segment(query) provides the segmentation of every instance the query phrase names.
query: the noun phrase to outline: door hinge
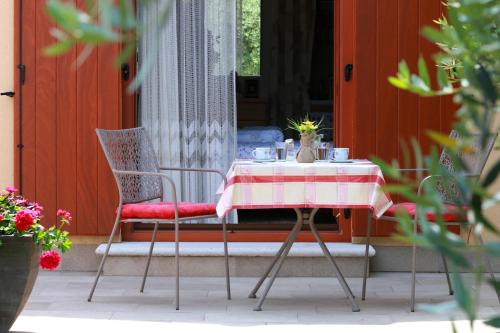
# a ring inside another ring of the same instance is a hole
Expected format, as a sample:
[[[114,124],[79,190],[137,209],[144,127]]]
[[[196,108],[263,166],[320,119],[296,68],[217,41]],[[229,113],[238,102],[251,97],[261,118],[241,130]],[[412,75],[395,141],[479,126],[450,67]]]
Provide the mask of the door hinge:
[[[24,64],[18,64],[17,67],[19,70],[19,80],[21,84],[25,84],[26,68]]]

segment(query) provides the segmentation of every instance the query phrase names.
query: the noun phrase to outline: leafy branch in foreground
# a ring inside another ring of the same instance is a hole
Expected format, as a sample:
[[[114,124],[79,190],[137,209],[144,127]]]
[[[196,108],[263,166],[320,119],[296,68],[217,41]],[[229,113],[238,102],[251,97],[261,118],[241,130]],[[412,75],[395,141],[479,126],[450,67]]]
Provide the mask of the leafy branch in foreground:
[[[160,37],[160,33],[168,21],[171,10],[172,1],[140,0],[115,0],[87,0],[84,6],[78,7],[73,3],[61,0],[48,0],[46,4],[46,11],[56,25],[50,32],[57,42],[45,48],[44,52],[48,56],[57,56],[66,53],[76,45],[83,45],[82,49],[76,61],[77,66],[85,61],[97,46],[101,45],[118,43],[123,46],[120,53],[115,60],[118,67],[136,52],[137,41],[144,31],[153,31],[155,36]],[[129,87],[129,91],[136,90],[151,69],[156,49],[148,52],[149,56],[142,60],[138,73]],[[157,6],[158,19],[156,25],[148,25],[141,22],[136,16],[135,5],[145,10],[150,6]]]
[[[448,16],[435,20],[439,28],[425,27],[422,34],[439,47],[441,51],[435,55],[437,88],[433,88],[430,72],[424,59],[420,57],[418,64],[418,74],[411,73],[405,61],[401,61],[396,76],[390,77],[389,82],[398,88],[426,97],[453,95],[455,102],[461,106],[456,113],[457,121],[453,127],[459,135],[455,137],[433,131],[426,132],[434,143],[429,154],[423,156],[418,142],[412,140],[412,148],[418,169],[426,169],[426,173],[420,172],[414,177],[402,173],[398,162],[387,163],[374,158],[388,177],[394,179],[396,184],[386,186],[386,190],[399,195],[416,203],[419,233],[414,235],[413,221],[406,211],[398,211],[399,233],[397,238],[435,251],[445,256],[451,265],[454,301],[436,305],[420,306],[424,310],[436,312],[450,312],[459,309],[465,313],[473,329],[479,304],[479,287],[486,281],[499,294],[500,284],[494,277],[486,278],[483,256],[500,257],[500,241],[493,241],[482,244],[482,235],[485,230],[500,237],[499,229],[485,216],[485,209],[500,203],[500,192],[495,193],[491,187],[500,174],[500,159],[481,178],[472,172],[468,158],[478,149],[487,156],[490,142],[498,133],[499,94],[500,54],[500,3],[496,0],[447,0]],[[463,231],[475,240],[474,246],[448,229],[444,216],[447,206],[450,202],[464,217]],[[453,172],[441,165],[437,147],[445,149],[453,165]],[[496,315],[485,323],[500,328],[500,316]],[[467,279],[458,272],[464,270],[473,272],[473,279]],[[411,160],[408,147],[404,146],[404,161]],[[431,223],[426,216],[431,211],[437,220]],[[479,135],[479,146],[473,144]]]

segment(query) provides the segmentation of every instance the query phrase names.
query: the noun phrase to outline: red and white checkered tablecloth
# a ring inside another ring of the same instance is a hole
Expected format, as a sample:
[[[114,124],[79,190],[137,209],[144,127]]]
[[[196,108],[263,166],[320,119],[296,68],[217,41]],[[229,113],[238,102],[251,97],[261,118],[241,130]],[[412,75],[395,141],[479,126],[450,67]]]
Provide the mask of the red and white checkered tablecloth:
[[[294,161],[257,163],[250,161],[235,161],[227,174],[228,183],[224,190],[221,185],[218,192],[221,196],[217,205],[217,213],[220,218],[233,209],[291,208],[370,208],[378,219],[392,204],[391,197],[380,188],[385,183],[383,175],[379,167],[368,160],[357,160],[352,163],[332,163],[326,162],[304,163],[298,163]]]

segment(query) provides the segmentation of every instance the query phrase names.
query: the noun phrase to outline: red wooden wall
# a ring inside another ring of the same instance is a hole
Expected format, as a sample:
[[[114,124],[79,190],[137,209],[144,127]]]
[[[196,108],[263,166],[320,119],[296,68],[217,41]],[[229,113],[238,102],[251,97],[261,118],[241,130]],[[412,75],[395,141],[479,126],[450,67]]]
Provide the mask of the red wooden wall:
[[[76,57],[81,51],[80,47],[72,49],[67,55],[55,58],[46,57],[43,53],[43,48],[54,41],[50,34],[51,23],[44,10],[44,1],[24,0],[22,4],[22,18],[19,17],[20,1],[16,1],[16,62],[19,56],[19,44],[22,36],[22,62],[26,67],[26,80],[22,88],[22,100],[16,95],[16,127],[22,122],[22,134],[24,147],[21,153],[16,150],[16,185],[20,187],[22,178],[22,193],[31,200],[36,200],[45,207],[45,224],[54,224],[57,208],[65,208],[73,213],[74,221],[68,229],[72,234],[83,235],[108,235],[112,227],[117,198],[116,187],[111,173],[99,146],[95,133],[95,128],[121,128],[121,77],[113,62],[120,46],[97,47],[81,67],[75,68]],[[22,102],[22,121],[19,117],[19,107]],[[82,6],[86,1],[78,0],[78,5]],[[18,160],[22,153],[22,163]],[[16,134],[17,141],[19,133],[19,129]],[[22,31],[18,29],[20,22]],[[15,80],[19,83],[17,74]]]
[[[431,55],[437,51],[436,47],[421,36],[420,31],[423,26],[433,24],[433,20],[441,16],[445,9],[440,0],[356,0],[356,8],[354,77],[355,91],[352,151],[355,158],[364,158],[376,155],[387,160],[395,158],[402,160],[402,152],[400,148],[400,139],[408,140],[412,137],[418,138],[426,151],[430,143],[425,134],[425,129],[433,129],[448,132],[453,122],[453,114],[456,108],[449,98],[420,98],[412,94],[397,89],[389,84],[387,78],[396,73],[400,59],[406,59],[413,73],[417,71],[416,65],[419,54],[423,54],[431,68]],[[357,213],[353,222],[353,236],[364,236],[366,231],[366,215]],[[382,236],[389,235],[394,229],[390,222],[382,221],[376,224],[375,235]]]
[[[111,128],[129,127],[133,125],[134,98],[124,96],[120,75],[112,63],[120,46],[98,47],[81,67],[74,68],[75,60],[82,48],[75,48],[67,55],[56,58],[47,58],[42,53],[43,47],[51,43],[50,24],[43,9],[44,1],[23,0],[21,32],[19,28],[20,1],[16,1],[16,40],[19,44],[22,31],[22,63],[26,66],[26,81],[22,89],[22,121],[17,113],[16,126],[21,122],[23,139],[22,164],[16,155],[16,182],[19,187],[21,176],[23,194],[45,206],[46,224],[54,224],[56,208],[66,208],[74,213],[75,221],[69,228],[74,235],[108,235],[113,221],[113,213],[117,196],[114,182],[99,146],[94,131],[96,127]],[[440,0],[335,0],[340,13],[336,49],[338,53],[335,61],[336,75],[335,84],[336,108],[335,112],[337,139],[339,144],[351,147],[354,157],[365,158],[376,154],[386,159],[401,158],[399,139],[415,136],[425,143],[424,129],[431,128],[448,131],[451,125],[454,106],[449,99],[424,99],[396,89],[388,84],[387,77],[395,73],[400,59],[405,58],[414,72],[418,54],[424,54],[428,60],[435,48],[420,36],[421,25],[429,24],[444,11]],[[356,213],[352,221],[352,236],[365,235],[366,216]],[[381,236],[389,234],[394,228],[387,222],[377,223],[375,234]],[[343,82],[343,66],[347,63],[354,63],[353,79],[349,82]],[[15,103],[18,112],[21,102],[18,92]],[[77,0],[79,6],[86,0]],[[15,59],[19,56],[17,44]]]

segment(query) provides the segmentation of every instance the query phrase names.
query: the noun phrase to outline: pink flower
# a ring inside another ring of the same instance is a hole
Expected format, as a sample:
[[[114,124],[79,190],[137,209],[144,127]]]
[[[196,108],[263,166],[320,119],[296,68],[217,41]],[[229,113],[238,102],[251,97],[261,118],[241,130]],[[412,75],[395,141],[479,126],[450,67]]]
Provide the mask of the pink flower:
[[[8,186],[4,189],[10,194],[11,194],[18,191],[18,189],[16,187],[12,186]]]
[[[33,211],[35,216],[38,217],[41,215],[44,209],[43,206],[42,206],[35,202],[33,202],[32,205]]]
[[[32,211],[28,209],[24,210],[18,211],[15,217],[14,222],[17,230],[21,232],[28,230],[33,224],[34,222],[34,216],[33,211]]]
[[[59,265],[61,261],[61,256],[55,251],[51,250],[43,253],[40,257],[39,263],[42,268],[48,270],[55,270]]]
[[[15,204],[19,206],[25,206],[27,204],[27,200],[21,197],[19,197],[19,198],[15,200]]]
[[[60,209],[58,209],[57,214],[57,216],[63,218],[68,221],[71,221],[72,219],[71,213],[66,210]]]

